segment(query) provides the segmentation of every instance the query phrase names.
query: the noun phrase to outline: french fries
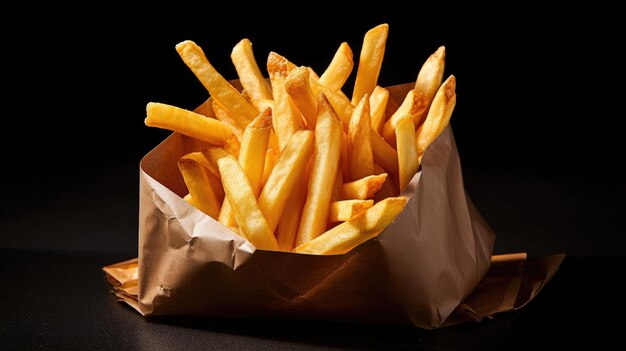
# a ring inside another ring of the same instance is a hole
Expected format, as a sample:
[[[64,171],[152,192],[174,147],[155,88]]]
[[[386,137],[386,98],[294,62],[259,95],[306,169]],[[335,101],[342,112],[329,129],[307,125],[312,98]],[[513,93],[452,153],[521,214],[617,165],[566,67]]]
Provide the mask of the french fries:
[[[352,104],[356,105],[365,94],[371,94],[377,84],[378,78],[382,64],[389,27],[387,24],[382,24],[370,30],[365,34],[361,51],[355,84],[352,97]]]
[[[211,148],[206,151],[213,161],[218,164],[227,199],[231,204],[233,208],[236,221],[243,234],[252,244],[261,249],[272,250],[278,250],[278,245],[275,237],[260,209],[255,197],[254,192],[240,164],[233,156],[218,148]],[[196,202],[197,200],[192,192],[192,196]]]
[[[325,96],[321,93],[318,103],[315,144],[315,154],[308,187],[308,191],[297,236],[297,246],[313,239],[325,231],[334,182],[339,164],[342,133],[341,123]]]
[[[258,112],[234,87],[219,74],[209,62],[203,51],[198,45],[191,41],[185,41],[176,45],[176,49],[180,56],[186,64],[210,93],[212,97],[228,110],[231,114],[239,119],[239,124],[245,126],[251,122],[256,116]]]
[[[331,62],[325,72],[319,78],[320,84],[324,85],[336,91],[340,91],[352,71],[354,63],[352,50],[346,42],[343,42],[335,54]]]
[[[214,218],[217,218],[220,204],[216,195],[210,185],[208,177],[204,168],[199,162],[191,158],[181,158],[178,162],[178,166],[188,189],[195,206],[201,211]]]
[[[195,139],[214,145],[204,150],[183,155],[177,163],[188,192],[183,199],[247,240],[258,249],[320,255],[343,254],[381,233],[404,208],[408,199],[399,195],[418,172],[424,151],[448,125],[456,100],[454,75],[441,84],[445,65],[445,47],[441,47],[426,60],[419,73],[414,87],[399,106],[388,90],[377,85],[386,45],[389,25],[383,24],[368,31],[364,36],[352,97],[346,96],[342,90],[354,67],[353,52],[347,43],[341,43],[328,67],[320,77],[308,66],[298,66],[272,51],[267,58],[268,83],[258,66],[249,39],[241,39],[230,54],[244,91],[239,92],[214,69],[200,47],[191,41],[183,41],[175,47],[181,58],[211,95],[195,112],[160,103],[148,103],[145,125],[172,130],[192,138],[190,151],[205,147],[206,143],[194,143]]]
[[[331,229],[314,239],[295,248],[293,252],[322,255],[342,254],[347,252],[362,243],[376,236],[390,224],[405,207],[407,200],[405,197],[395,197],[393,198],[388,198],[379,202],[358,216]]]
[[[417,145],[417,151],[420,158],[426,149],[434,140],[445,129],[449,122],[456,103],[456,81],[454,76],[452,75],[442,84],[434,98],[428,114],[422,126],[416,131]]]
[[[417,146],[415,130],[412,115],[405,115],[404,117],[398,120],[395,131],[396,135],[398,155],[399,165],[399,190],[403,191],[418,170],[419,162],[417,151]]]
[[[148,126],[171,130],[215,145],[224,145],[232,133],[231,129],[219,121],[196,113],[173,106],[160,103],[154,103],[152,102],[147,104],[147,116],[144,123]]]

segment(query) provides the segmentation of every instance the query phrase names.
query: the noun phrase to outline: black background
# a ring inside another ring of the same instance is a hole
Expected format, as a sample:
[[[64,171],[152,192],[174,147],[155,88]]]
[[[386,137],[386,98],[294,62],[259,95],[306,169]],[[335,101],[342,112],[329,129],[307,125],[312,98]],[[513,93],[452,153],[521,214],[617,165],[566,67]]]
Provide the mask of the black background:
[[[1,186],[3,199],[0,211],[0,248],[8,252],[73,253],[95,257],[103,254],[121,258],[135,257],[137,248],[138,162],[143,155],[169,134],[143,125],[146,103],[154,100],[192,109],[207,98],[207,92],[182,62],[173,48],[179,42],[190,38],[202,46],[210,61],[228,79],[237,77],[230,60],[230,50],[243,37],[251,39],[261,70],[269,51],[276,51],[299,65],[309,65],[321,74],[342,40],[351,44],[357,62],[363,34],[370,28],[385,21],[391,26],[379,84],[384,86],[413,81],[424,60],[441,44],[447,47],[446,73],[457,76],[457,105],[452,122],[464,170],[467,191],[497,234],[496,253],[524,251],[535,257],[564,252],[571,257],[623,256],[626,248],[623,220],[625,190],[623,133],[619,125],[623,119],[623,60],[617,10],[609,7],[566,7],[551,9],[515,3],[506,8],[492,6],[460,8],[447,4],[432,6],[385,3],[385,10],[365,4],[354,5],[354,12],[338,11],[333,4],[317,3],[293,5],[261,4],[249,9],[237,2],[225,9],[189,7],[176,9],[156,7],[135,12],[123,7],[95,5],[95,9],[37,8],[50,16],[35,21],[26,10],[5,15],[17,17],[19,25],[3,29],[3,84],[5,93],[3,121]]]

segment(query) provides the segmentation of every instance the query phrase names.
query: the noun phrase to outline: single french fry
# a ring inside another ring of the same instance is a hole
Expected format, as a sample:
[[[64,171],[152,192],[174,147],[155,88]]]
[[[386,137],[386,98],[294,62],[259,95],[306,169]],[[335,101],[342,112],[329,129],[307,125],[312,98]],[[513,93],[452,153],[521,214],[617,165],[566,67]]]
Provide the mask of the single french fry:
[[[274,107],[274,103],[273,100],[269,99],[257,99],[259,100],[255,100],[252,102],[259,111],[263,111],[268,108],[272,109],[273,111]]]
[[[422,125],[416,132],[417,144],[417,151],[420,158],[426,149],[448,125],[456,103],[456,82],[455,78],[452,74],[441,86],[434,98],[427,117]]]
[[[392,177],[387,177],[379,189],[374,196],[374,201],[377,202],[389,197],[395,197],[399,195],[399,191],[395,185],[392,181]],[[377,174],[381,174],[385,172],[385,171],[379,164],[375,163],[374,166],[374,172]]]
[[[213,111],[216,117],[215,118],[230,127],[234,134],[240,141],[243,134],[243,127],[238,123],[236,118],[229,113],[220,103],[214,100],[213,103]]]
[[[320,84],[324,85],[336,91],[340,91],[351,73],[354,65],[352,51],[349,45],[345,42],[343,42],[336,52],[331,62],[326,70],[319,79]]]
[[[290,72],[285,82],[285,89],[291,100],[302,114],[306,121],[308,126],[311,130],[315,129],[317,109],[317,102],[315,97],[312,92],[309,80],[309,70],[305,67],[299,67]]]
[[[267,181],[280,155],[280,153],[274,149],[268,149],[266,153],[265,161],[264,170],[263,176],[261,184],[261,188],[263,188]]]
[[[339,169],[341,170],[342,174],[342,179],[349,179],[350,177],[349,148],[349,137],[347,133],[343,132],[342,133],[341,149],[340,160],[340,165]]]
[[[252,105],[227,81],[221,76],[209,62],[203,51],[197,44],[192,41],[184,41],[176,45],[176,49],[182,59],[209,92],[211,96],[229,111],[234,117],[238,119],[240,125],[247,126],[258,114],[256,108]]]
[[[345,253],[364,242],[380,234],[403,210],[407,202],[406,197],[396,197],[394,198],[388,198],[376,204],[365,211],[360,215],[329,230],[311,241],[298,246],[292,251],[298,253],[315,254],[320,255],[341,254]]]
[[[387,172],[393,174],[397,174],[398,170],[398,156],[396,150],[392,147],[380,136],[376,132],[372,130],[370,135],[370,139],[371,143],[374,160],[375,162],[380,164]]]
[[[373,166],[374,164],[370,136],[371,132],[370,111],[370,104],[369,95],[365,94],[353,112],[349,126],[348,161],[349,159],[349,180],[355,180],[374,174]]]
[[[278,139],[281,151],[288,142],[293,134],[302,129],[303,125],[302,116],[290,98],[285,89],[285,81],[290,72],[296,68],[289,68],[291,67],[287,59],[273,52],[268,56],[267,67],[270,77],[274,102],[273,119],[273,127]]]
[[[265,157],[271,129],[272,121],[271,109],[266,109],[254,120],[245,129],[242,140],[238,160],[248,179],[253,190],[255,198],[259,196],[265,161]],[[223,203],[220,211],[218,221],[226,225],[232,226],[236,223],[230,202],[226,199]]]
[[[219,174],[219,170],[217,169],[217,165],[212,163],[206,158],[202,152],[193,152],[182,156],[181,158],[190,158],[194,160],[200,164],[205,168],[209,182],[210,186],[212,187],[213,191],[216,196],[219,203],[221,203],[224,199],[224,192],[223,188]]]
[[[445,63],[445,46],[440,46],[435,53],[430,56],[423,65],[420,70],[417,77],[414,89],[419,92],[424,96],[428,106],[430,105],[437,91],[441,85],[443,78]]]
[[[199,163],[193,159],[189,158],[181,158],[178,162],[178,166],[191,196],[193,198],[195,207],[201,211],[215,219],[218,217],[220,204],[211,186],[210,186],[208,177],[204,167]]]
[[[380,134],[382,132],[382,128],[385,122],[385,113],[387,105],[389,98],[389,94],[388,90],[379,86],[376,86],[370,98],[370,105],[371,125],[372,129]]]
[[[387,173],[383,173],[378,175],[371,175],[355,181],[343,184],[342,188],[342,192],[341,196],[343,200],[349,200],[353,199],[360,200],[364,200],[372,198],[381,187],[387,177]]]
[[[259,197],[259,205],[261,210],[265,216],[272,232],[274,231],[278,223],[288,198],[301,176],[299,170],[305,169],[308,162],[313,153],[314,132],[305,130],[296,132],[291,138],[281,153],[266,182]]]
[[[398,121],[406,115],[411,115],[414,120],[414,125],[418,126],[427,110],[427,102],[425,101],[425,97],[415,90],[410,90],[407,94],[402,104],[390,118],[386,122],[383,127],[383,138],[392,146],[396,145],[395,131]],[[418,116],[419,120],[415,118]]]
[[[192,197],[191,194],[188,194],[184,196],[183,199],[185,201],[189,204],[195,207],[196,207],[195,202],[194,202]]]
[[[147,104],[147,116],[144,123],[148,126],[171,130],[215,145],[223,145],[232,134],[231,129],[220,121],[204,116],[188,110],[165,104],[152,102]]]
[[[338,222],[342,222],[350,220],[355,217],[369,208],[373,206],[374,202],[373,200],[343,200],[341,201],[336,201],[331,203],[329,212],[329,216],[328,221],[331,223]]]
[[[346,96],[337,92],[326,86],[322,85],[318,82],[313,80],[310,80],[313,92],[316,90],[324,94],[339,118],[342,124],[343,129],[347,134],[351,116],[355,107]]]
[[[329,207],[340,158],[342,131],[341,123],[325,96],[321,93],[318,102],[317,122],[315,129],[315,154],[308,185],[308,190],[296,241],[297,245],[307,242],[318,236],[326,230]]]
[[[360,101],[364,94],[371,94],[376,86],[384,55],[386,42],[389,28],[388,24],[381,24],[371,29],[365,34],[359,60],[357,74],[352,97],[352,104],[355,105]]]
[[[307,181],[300,181],[302,182],[297,182],[291,194],[288,198],[284,209],[279,221],[276,231],[276,235],[279,247],[279,250],[290,252],[295,246],[298,230],[307,193]],[[308,179],[306,172],[302,172],[302,179]]]
[[[395,128],[396,135],[399,166],[399,189],[401,193],[406,187],[418,170],[419,164],[416,139],[415,127],[413,123],[413,119],[411,115],[405,115],[405,117],[399,119]]]
[[[252,44],[249,39],[245,38],[236,44],[231,53],[231,59],[236,69],[240,81],[243,88],[247,93],[252,101],[263,99],[272,99],[272,95],[270,86],[264,78],[257,64],[252,47]]]
[[[245,238],[251,242],[254,246],[260,249],[271,250],[278,250],[278,245],[273,233],[260,209],[253,190],[243,169],[235,157],[218,148],[210,148],[205,151],[210,158],[214,160],[218,165],[227,199],[232,206],[237,224]]]

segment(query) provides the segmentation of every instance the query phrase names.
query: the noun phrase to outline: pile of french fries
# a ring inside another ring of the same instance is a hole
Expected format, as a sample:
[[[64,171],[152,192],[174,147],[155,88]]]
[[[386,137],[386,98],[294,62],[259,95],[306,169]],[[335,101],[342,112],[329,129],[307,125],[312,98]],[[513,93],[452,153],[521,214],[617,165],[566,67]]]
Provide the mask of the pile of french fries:
[[[389,28],[385,23],[367,31],[364,37],[352,97],[348,98],[341,90],[354,67],[352,50],[346,42],[340,45],[326,70],[320,76],[310,67],[298,66],[279,54],[271,52],[267,60],[268,81],[258,67],[249,39],[243,39],[232,50],[231,57],[244,90],[240,92],[218,73],[207,59],[202,49],[192,41],[181,42],[176,47],[178,54],[208,91],[211,97],[194,112],[162,103],[148,103],[145,125],[172,130],[213,145],[205,150],[184,155],[177,163],[189,193],[184,200],[245,238],[259,249],[311,254],[341,254],[378,235],[400,214],[408,200],[400,195],[418,170],[425,150],[448,124],[456,102],[454,75],[442,83],[446,48],[441,47],[426,60],[418,74],[414,87],[400,104],[392,100],[387,89],[377,85]]]

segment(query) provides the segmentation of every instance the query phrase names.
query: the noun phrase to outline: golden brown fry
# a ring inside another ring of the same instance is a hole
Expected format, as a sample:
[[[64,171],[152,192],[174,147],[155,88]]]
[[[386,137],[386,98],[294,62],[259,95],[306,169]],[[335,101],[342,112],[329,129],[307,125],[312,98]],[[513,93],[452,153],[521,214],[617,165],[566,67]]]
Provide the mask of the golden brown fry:
[[[370,105],[371,125],[372,129],[380,134],[382,132],[382,128],[385,122],[385,113],[387,105],[389,98],[389,94],[388,90],[377,85],[370,98]]]
[[[401,193],[406,187],[416,173],[419,167],[419,160],[417,152],[416,135],[412,115],[405,115],[405,117],[399,119],[396,126],[396,131],[397,149],[399,165],[399,189]]]
[[[333,194],[332,192],[331,202],[339,201],[342,199],[342,195],[343,177],[342,167],[338,167],[337,173],[333,187]]]
[[[238,138],[233,134],[226,142],[223,147],[223,149],[227,152],[231,154],[235,157],[238,158],[240,149],[240,142]]]
[[[395,131],[398,121],[406,115],[411,115],[414,120],[414,125],[418,126],[427,110],[427,103],[424,99],[424,96],[414,90],[410,90],[407,94],[402,104],[383,126],[383,138],[392,146],[396,145]]]
[[[214,100],[212,109],[216,117],[215,118],[230,127],[236,137],[240,140],[243,134],[243,127],[237,123],[237,119],[230,114],[220,103]]]
[[[394,198],[388,198],[376,204],[358,216],[331,229],[311,241],[298,246],[292,251],[298,253],[302,253],[322,255],[339,254],[345,253],[362,243],[376,236],[384,230],[402,211],[408,200],[404,197],[396,197]]]
[[[207,169],[213,174],[219,177],[219,172],[215,164],[213,164],[206,158],[202,152],[194,152],[183,155],[181,158],[189,158],[193,159],[197,162],[199,163]]]
[[[266,153],[264,169],[261,188],[263,188],[267,181],[280,155],[280,153],[274,149],[268,149]]]
[[[330,208],[328,221],[331,223],[338,222],[342,222],[350,220],[363,212],[373,206],[374,202],[373,200],[343,200],[341,201],[336,201],[331,203]]]
[[[206,158],[202,152],[193,152],[182,156],[181,158],[189,158],[194,160],[200,164],[205,168],[209,182],[210,186],[212,187],[213,191],[217,198],[220,204],[224,199],[224,192],[223,188],[219,174],[219,170],[217,169],[217,165],[212,163]]]
[[[382,24],[371,29],[365,34],[359,60],[357,74],[352,97],[352,104],[355,105],[360,101],[364,94],[371,94],[376,86],[384,55],[386,42],[389,28],[388,24]]]
[[[309,80],[309,70],[305,67],[299,67],[290,72],[285,82],[285,88],[292,101],[304,117],[308,125],[308,128],[312,130],[315,129],[317,108],[317,102],[315,97],[312,92]]]
[[[263,111],[268,108],[272,109],[273,111],[274,107],[274,103],[273,100],[269,99],[259,99],[252,102],[259,111]]]
[[[290,251],[295,247],[296,239],[304,205],[306,199],[307,189],[307,181],[300,181],[302,182],[297,182],[291,194],[287,200],[285,207],[279,221],[276,232],[278,244],[281,251]],[[303,174],[302,179],[308,179],[307,174]]]
[[[202,49],[192,41],[185,41],[176,45],[176,49],[182,59],[209,92],[211,96],[229,111],[238,121],[240,125],[245,126],[251,122],[258,114],[256,108],[249,103],[233,86],[220,75],[208,61]]]
[[[381,186],[380,190],[375,193],[374,197],[374,201],[377,202],[389,197],[395,197],[399,195],[399,190],[398,192],[396,185],[391,181],[391,177],[387,177]],[[379,164],[375,163],[374,166],[374,172],[377,174],[381,174],[385,172],[385,171]]]
[[[392,174],[397,174],[398,170],[398,156],[396,150],[392,147],[381,137],[375,131],[371,131],[370,138],[374,160],[375,162],[380,164],[386,171]]]
[[[349,163],[349,179],[354,180],[362,178],[373,174],[373,166],[374,164],[370,136],[371,132],[370,111],[370,106],[369,95],[365,94],[354,111],[349,126],[349,141],[348,145]]]
[[[265,157],[271,129],[272,122],[271,109],[266,109],[251,123],[247,126],[242,138],[239,156],[239,162],[243,169],[249,181],[254,193],[255,198],[259,196],[265,161]],[[225,225],[232,226],[235,224],[235,220],[231,205],[227,198],[223,203],[220,211],[218,220]]]
[[[234,211],[236,222],[242,233],[254,246],[260,249],[271,250],[278,250],[278,245],[275,237],[258,205],[254,192],[240,164],[233,156],[218,148],[209,148],[206,152],[211,159],[218,164],[227,199],[231,204]]]
[[[189,158],[181,158],[178,162],[178,166],[183,177],[185,183],[194,201],[196,208],[215,219],[218,216],[220,204],[210,184],[205,168],[199,163],[193,159]]]
[[[455,78],[452,74],[441,86],[435,96],[427,117],[422,125],[416,132],[417,144],[417,153],[421,156],[427,148],[447,126],[449,122],[456,103],[456,92],[455,94],[456,82]]]
[[[368,176],[364,178],[351,182],[343,184],[342,189],[342,199],[345,200],[357,199],[358,200],[364,200],[372,198],[381,187],[387,177],[387,173],[383,173],[383,174]]]
[[[313,153],[313,149],[314,133],[310,131],[299,131],[294,134],[285,147],[276,163],[265,184],[259,197],[259,205],[266,218],[272,232],[275,230],[283,211],[287,199],[291,194],[297,182],[301,181],[302,173]]]
[[[331,62],[326,70],[319,79],[320,84],[324,85],[336,91],[340,91],[343,86],[350,75],[352,71],[354,63],[352,50],[346,42],[343,42],[335,54]]]
[[[327,222],[329,207],[340,158],[342,131],[341,123],[325,96],[321,93],[318,103],[317,123],[315,129],[315,153],[309,181],[306,200],[300,224],[296,243],[299,245],[313,239],[325,231]]]
[[[289,97],[285,89],[285,81],[290,72],[296,67],[291,68],[289,61],[285,58],[273,52],[271,52],[268,58],[267,67],[270,77],[272,88],[274,104],[273,117],[273,125],[281,150],[282,150],[290,139],[292,135],[303,128],[302,117],[300,113]]]
[[[234,47],[231,53],[231,59],[235,67],[242,86],[249,96],[252,101],[263,99],[272,99],[272,95],[270,87],[266,80],[264,78],[258,66],[255,58],[250,40],[244,38]]]
[[[171,130],[215,145],[223,145],[232,134],[231,129],[220,121],[186,110],[173,106],[160,103],[154,103],[152,102],[147,104],[147,116],[144,123],[148,126]]]
[[[421,68],[417,77],[414,89],[419,92],[424,96],[428,106],[429,106],[442,83],[445,65],[445,46],[440,46],[437,51],[428,58]]]

